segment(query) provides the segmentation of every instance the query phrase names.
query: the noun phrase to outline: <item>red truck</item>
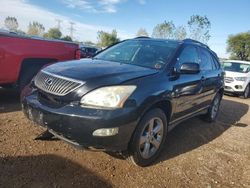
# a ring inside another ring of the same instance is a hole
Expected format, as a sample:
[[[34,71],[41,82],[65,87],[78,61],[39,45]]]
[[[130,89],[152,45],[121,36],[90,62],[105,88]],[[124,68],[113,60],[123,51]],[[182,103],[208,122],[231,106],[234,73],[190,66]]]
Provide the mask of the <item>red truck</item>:
[[[9,32],[0,32],[0,87],[7,87],[16,86],[20,90],[32,80],[32,79],[40,69],[48,64],[54,63],[59,61],[63,61],[76,59],[80,59],[81,53],[79,49],[79,45],[71,42],[33,37],[25,36],[21,36],[17,34]]]

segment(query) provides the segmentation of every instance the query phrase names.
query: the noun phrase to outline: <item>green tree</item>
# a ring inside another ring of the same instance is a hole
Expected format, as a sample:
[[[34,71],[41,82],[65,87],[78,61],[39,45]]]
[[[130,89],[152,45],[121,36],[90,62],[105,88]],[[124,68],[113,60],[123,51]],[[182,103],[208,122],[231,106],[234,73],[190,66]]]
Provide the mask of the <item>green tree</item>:
[[[47,33],[44,34],[45,39],[46,38],[55,39],[60,39],[62,35],[61,31],[57,28],[50,28]]]
[[[148,37],[149,35],[146,30],[145,28],[140,28],[137,32],[136,36],[138,37],[143,36],[144,36]]]
[[[206,16],[194,15],[193,14],[190,18],[189,22],[188,20],[189,33],[190,31],[189,36],[190,38],[201,42],[206,43],[209,41],[210,37],[211,37],[209,33],[210,31],[211,26],[211,22],[209,20]]]
[[[40,23],[38,22],[31,22],[33,23],[29,23],[28,30],[28,32],[26,32],[30,35],[43,36],[43,34],[45,30],[44,26]]]
[[[73,41],[71,37],[67,35],[63,37],[62,36],[61,40],[68,41]]]
[[[110,33],[102,31],[98,31],[97,35],[99,36],[97,36],[98,42],[98,46],[103,47],[107,47],[116,43],[120,41],[121,40],[117,37],[117,33],[116,30],[114,30]]]
[[[173,39],[174,37],[175,30],[175,26],[173,22],[172,21],[168,22],[166,21],[162,23],[155,26],[153,30],[152,37],[157,38],[164,38]]]
[[[249,32],[241,33],[236,35],[232,35],[228,37],[227,44],[227,50],[230,54],[232,59],[241,60],[250,60],[250,30]]]
[[[4,23],[6,28],[10,30],[11,31],[17,31],[18,27],[18,22],[16,18],[15,17],[11,17],[9,16],[5,19]]]

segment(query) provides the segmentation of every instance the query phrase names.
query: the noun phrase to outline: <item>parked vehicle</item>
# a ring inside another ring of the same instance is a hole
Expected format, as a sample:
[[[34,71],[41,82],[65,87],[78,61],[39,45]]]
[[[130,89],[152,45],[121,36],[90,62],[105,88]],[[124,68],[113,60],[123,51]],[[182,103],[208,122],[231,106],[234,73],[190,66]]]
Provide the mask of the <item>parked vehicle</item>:
[[[101,49],[98,48],[93,46],[82,46],[80,47],[81,51],[81,58],[90,58],[94,56],[97,52],[101,50]]]
[[[17,86],[21,90],[24,86],[28,84],[34,76],[40,69],[46,65],[60,61],[63,61],[75,59],[80,59],[79,45],[74,43],[58,40],[52,40],[36,37],[32,37],[21,35],[14,33],[5,31],[1,31],[0,34],[0,86],[4,87],[8,87]]]
[[[224,78],[225,86],[225,92],[234,94],[241,95],[245,98],[247,98],[249,97],[250,89],[250,62],[244,61],[230,60],[228,60],[223,62],[223,66],[225,71],[225,80]]]
[[[122,153],[139,166],[146,166],[155,161],[163,147],[168,132],[177,124],[189,118],[203,113],[206,120],[210,122],[216,120],[223,92],[223,72],[216,54],[204,44],[188,39],[181,41],[145,38],[126,40],[104,50],[93,58],[51,65],[41,70],[35,78],[33,83],[23,91],[22,96],[23,111],[28,118],[45,127],[49,132],[63,140],[77,146],[89,149],[102,150]]]

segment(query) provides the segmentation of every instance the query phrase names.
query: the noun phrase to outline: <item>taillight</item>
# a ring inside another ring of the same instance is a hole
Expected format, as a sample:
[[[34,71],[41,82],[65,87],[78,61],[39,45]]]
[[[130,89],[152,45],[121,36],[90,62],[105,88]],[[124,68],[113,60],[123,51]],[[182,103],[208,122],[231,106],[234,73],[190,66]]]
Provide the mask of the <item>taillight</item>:
[[[81,50],[79,49],[77,49],[75,53],[75,59],[80,59],[81,57]]]

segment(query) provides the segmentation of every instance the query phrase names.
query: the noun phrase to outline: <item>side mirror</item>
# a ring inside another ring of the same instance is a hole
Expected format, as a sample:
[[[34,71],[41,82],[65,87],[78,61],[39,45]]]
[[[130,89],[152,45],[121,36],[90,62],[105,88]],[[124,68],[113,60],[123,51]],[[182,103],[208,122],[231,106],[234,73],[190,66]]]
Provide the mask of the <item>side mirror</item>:
[[[196,74],[200,72],[200,67],[198,63],[183,63],[180,68],[179,70],[180,74]]]

